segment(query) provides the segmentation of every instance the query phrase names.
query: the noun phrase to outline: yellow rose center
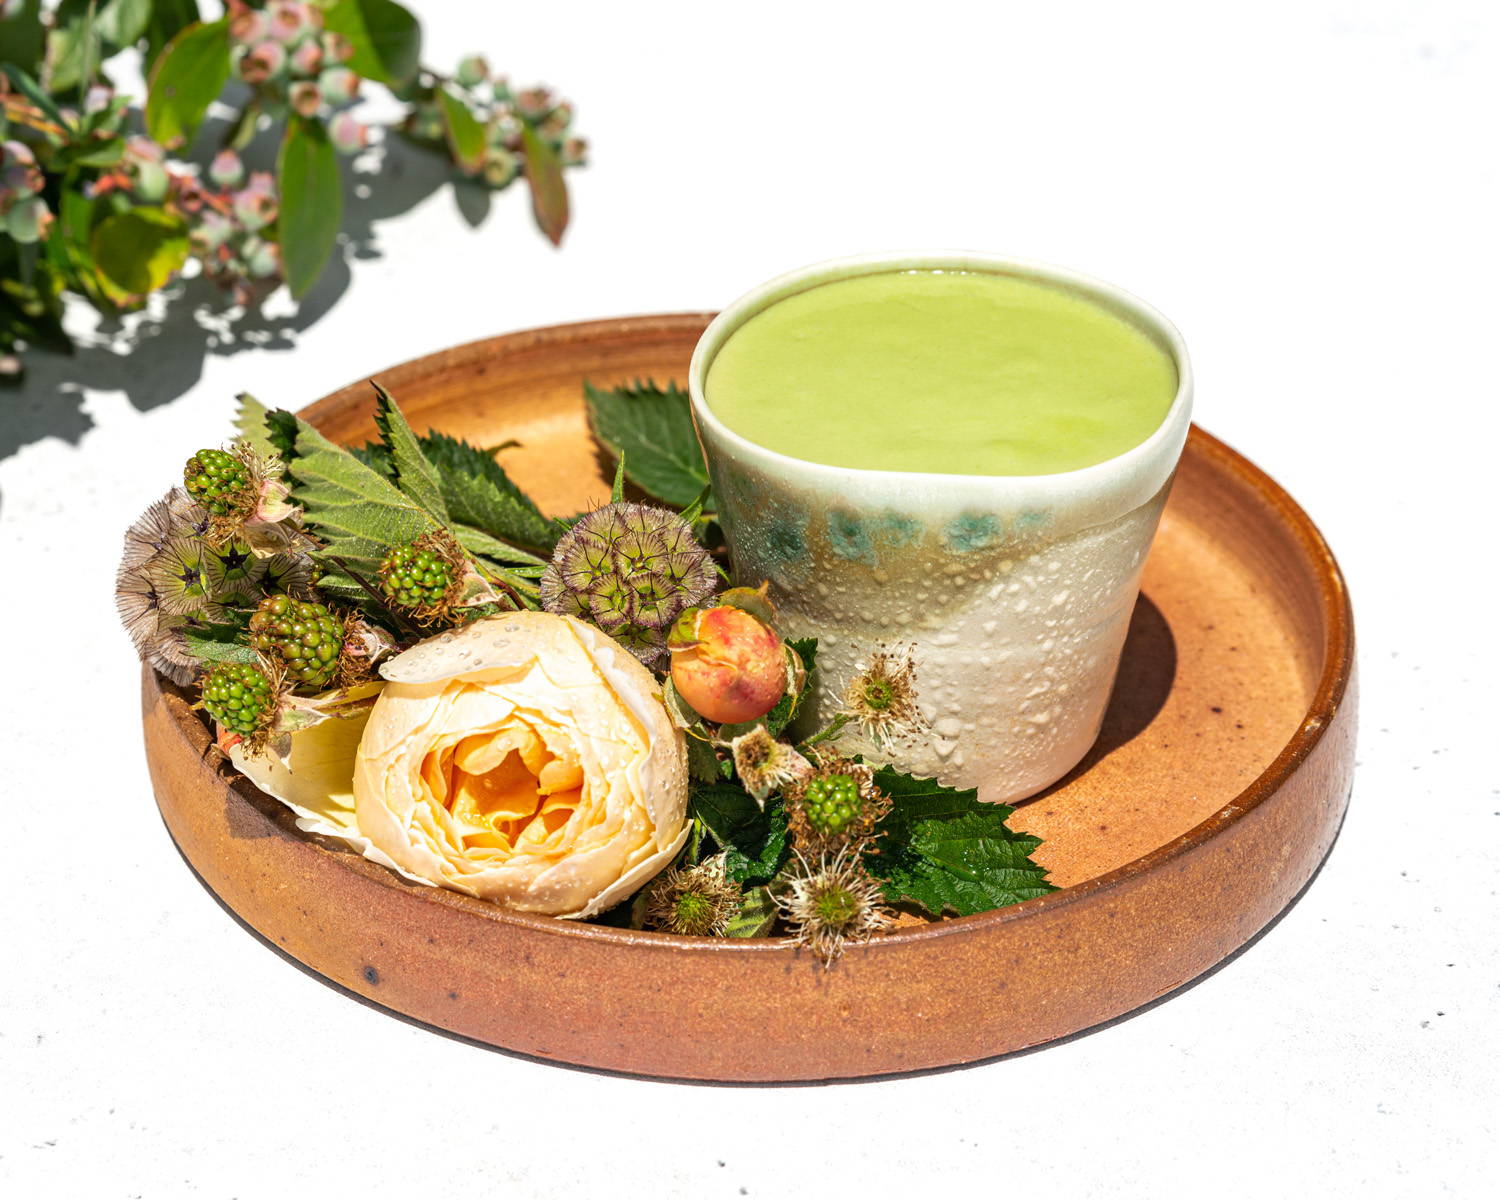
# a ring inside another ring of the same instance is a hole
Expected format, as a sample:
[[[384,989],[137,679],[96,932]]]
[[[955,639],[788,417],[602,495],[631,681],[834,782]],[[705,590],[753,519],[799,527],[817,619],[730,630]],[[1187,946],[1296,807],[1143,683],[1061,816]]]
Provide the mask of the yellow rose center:
[[[509,852],[546,852],[554,835],[566,825],[581,801],[584,773],[577,759],[566,752],[554,753],[529,725],[514,723],[493,734],[471,735],[453,744],[427,752],[422,762],[422,777],[434,800],[452,813],[467,848],[487,847]]]

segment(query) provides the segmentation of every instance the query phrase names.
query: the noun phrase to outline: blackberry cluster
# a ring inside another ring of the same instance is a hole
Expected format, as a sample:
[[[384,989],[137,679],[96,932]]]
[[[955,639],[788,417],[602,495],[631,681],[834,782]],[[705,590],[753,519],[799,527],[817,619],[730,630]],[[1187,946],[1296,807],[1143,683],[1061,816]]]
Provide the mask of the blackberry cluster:
[[[206,676],[202,685],[202,706],[219,725],[243,736],[255,734],[274,712],[275,698],[270,682],[260,667],[251,664],[220,663]]]
[[[255,649],[284,664],[288,675],[297,684],[314,689],[326,688],[337,672],[344,639],[343,623],[322,604],[296,600],[285,594],[266,595],[249,620],[250,642]]]
[[[218,449],[203,449],[188,460],[184,472],[184,487],[212,515],[222,517],[231,515],[242,507],[250,480],[245,466],[234,454]]]
[[[812,779],[806,786],[802,801],[809,825],[818,833],[825,836],[837,836],[861,817],[863,806],[856,781],[846,773]]]
[[[379,573],[381,589],[392,604],[399,608],[420,613],[440,608],[444,603],[454,582],[452,567],[441,553],[414,544],[394,548],[382,560]]]

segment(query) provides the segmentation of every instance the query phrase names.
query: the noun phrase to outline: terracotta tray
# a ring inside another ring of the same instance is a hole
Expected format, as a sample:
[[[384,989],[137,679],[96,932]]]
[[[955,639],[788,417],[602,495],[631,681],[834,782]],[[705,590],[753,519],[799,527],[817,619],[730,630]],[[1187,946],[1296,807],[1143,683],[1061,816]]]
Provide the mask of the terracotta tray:
[[[183,854],[218,897],[270,942],[336,983],[391,1009],[464,1036],[542,1058],[647,1075],[720,1080],[806,1080],[897,1072],[982,1059],[1063,1037],[1132,1010],[1190,981],[1251,939],[1297,895],[1331,847],[1350,793],[1355,727],[1351,613],[1338,567],[1310,520],[1272,480],[1218,441],[1194,428],[1146,574],[1100,743],[1072,775],[1019,809],[1014,823],[1047,839],[1039,855],[1063,891],[993,913],[903,928],[849,954],[830,971],[782,941],[697,940],[516,915],[457,894],[414,886],[346,851],[306,839],[276,802],[205,764],[208,733],[183,694],[147,671],[143,684],[145,738],[159,809]],[[609,492],[582,413],[581,383],[682,379],[705,313],[602,321],[523,332],[449,350],[379,373],[420,431],[433,426],[483,444],[520,439],[502,461],[547,511],[571,512]],[[305,414],[336,441],[362,441],[373,434],[370,388],[360,382],[315,404]]]

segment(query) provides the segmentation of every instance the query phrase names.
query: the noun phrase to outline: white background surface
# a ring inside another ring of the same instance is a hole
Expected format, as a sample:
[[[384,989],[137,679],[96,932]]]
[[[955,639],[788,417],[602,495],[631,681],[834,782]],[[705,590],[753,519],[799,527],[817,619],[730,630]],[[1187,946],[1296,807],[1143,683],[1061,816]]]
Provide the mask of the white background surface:
[[[428,0],[420,6],[435,66],[478,48],[519,79],[552,81],[576,101],[594,165],[574,176],[575,226],[557,253],[530,228],[520,190],[502,195],[478,230],[460,219],[453,189],[405,183],[375,199],[410,211],[379,223],[345,293],[320,317],[214,347],[184,318],[109,342],[81,310],[69,323],[92,347],[71,362],[37,359],[22,398],[1,397],[0,508],[4,874],[0,876],[0,1191],[19,1197],[273,1197],[303,1195],[586,1197],[888,1196],[1480,1196],[1500,1174],[1500,1043],[1494,569],[1497,43],[1492,4],[1363,2],[989,5],[496,5]],[[1251,949],[1169,1002],[1065,1044],[963,1070],[873,1083],[800,1088],[712,1088],[640,1081],[537,1064],[448,1039],[355,1002],[286,963],[233,923],[186,870],[155,813],[138,736],[136,663],[113,617],[110,588],[121,531],[199,445],[221,440],[238,390],[293,408],[379,367],[462,340],[565,319],[715,307],[781,269],[845,253],[906,246],[976,247],[1054,261],[1122,283],[1166,311],[1186,334],[1200,382],[1198,420],[1279,478],[1319,522],[1347,570],[1358,616],[1363,682],[1360,764],[1350,813],[1326,868],[1301,901]]]

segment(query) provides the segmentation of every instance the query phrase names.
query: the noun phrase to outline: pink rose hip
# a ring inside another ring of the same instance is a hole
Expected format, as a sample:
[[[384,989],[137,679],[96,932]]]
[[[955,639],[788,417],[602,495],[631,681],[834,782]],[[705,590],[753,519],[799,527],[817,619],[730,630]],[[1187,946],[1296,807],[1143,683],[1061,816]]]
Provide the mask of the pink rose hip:
[[[734,724],[757,720],[776,706],[787,688],[787,655],[782,641],[770,627],[742,608],[727,606],[689,610],[678,620],[669,639],[672,682],[681,698],[706,720],[722,724]]]

